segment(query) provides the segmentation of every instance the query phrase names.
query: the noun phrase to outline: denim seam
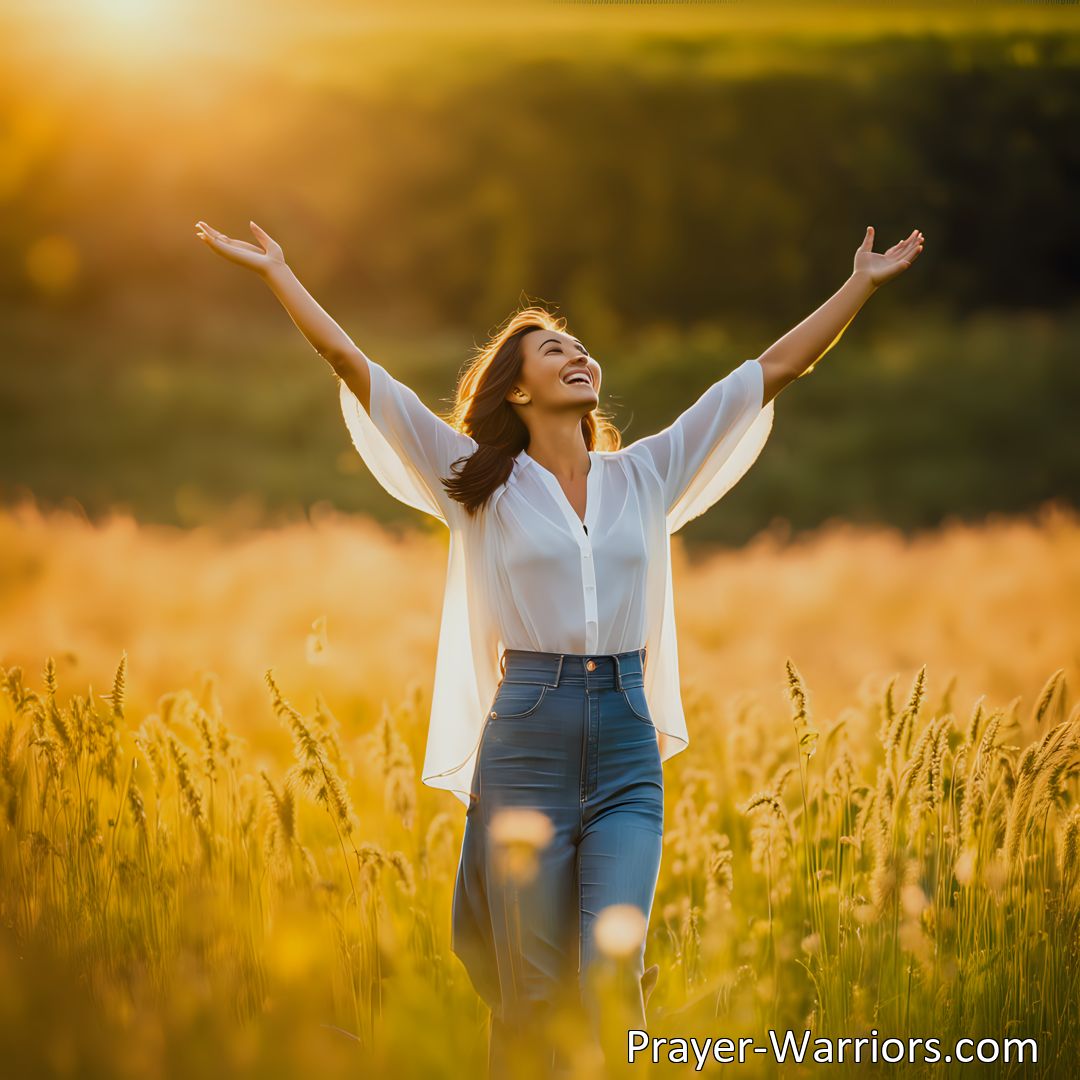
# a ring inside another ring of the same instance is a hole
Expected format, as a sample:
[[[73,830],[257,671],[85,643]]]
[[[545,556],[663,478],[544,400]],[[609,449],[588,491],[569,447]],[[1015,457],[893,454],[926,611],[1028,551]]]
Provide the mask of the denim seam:
[[[497,712],[495,719],[507,720],[511,719],[524,718],[531,715],[539,709],[545,698],[548,690],[551,688],[548,684],[541,684],[526,682],[515,683],[509,682],[505,685],[537,685],[541,686],[541,693],[535,704],[525,711],[513,714]]]
[[[627,692],[630,689],[643,688],[643,684],[640,688],[637,684],[623,688],[622,695],[627,705],[636,718],[647,724],[655,726],[654,722],[651,717],[643,715],[636,709]]]

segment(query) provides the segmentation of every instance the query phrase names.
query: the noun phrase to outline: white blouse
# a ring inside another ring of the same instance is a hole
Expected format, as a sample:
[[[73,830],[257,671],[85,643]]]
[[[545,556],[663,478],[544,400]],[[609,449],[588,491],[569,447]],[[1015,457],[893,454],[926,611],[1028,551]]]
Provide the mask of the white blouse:
[[[711,386],[668,427],[614,452],[591,451],[584,523],[572,507],[554,474],[521,451],[515,458],[510,475],[474,517],[446,493],[439,478],[452,475],[451,463],[479,445],[427,408],[413,391],[368,357],[371,374],[370,416],[344,381],[340,380],[340,406],[354,445],[377,480],[394,497],[441,520],[450,530],[449,557],[422,781],[429,786],[450,790],[467,806],[478,744],[500,677],[502,648],[603,655],[647,647],[644,686],[663,761],[685,748],[689,741],[681,700],[670,559],[670,535],[718,501],[754,463],[772,429],[774,400],[763,407],[764,381],[761,364],[750,358]]]

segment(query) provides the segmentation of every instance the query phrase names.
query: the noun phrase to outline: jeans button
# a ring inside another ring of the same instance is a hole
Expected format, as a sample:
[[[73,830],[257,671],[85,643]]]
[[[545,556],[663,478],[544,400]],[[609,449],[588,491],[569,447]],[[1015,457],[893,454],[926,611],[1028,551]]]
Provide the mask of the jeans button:
[[[589,660],[586,664],[587,669],[590,671],[594,671],[596,668],[596,664],[594,660]]]

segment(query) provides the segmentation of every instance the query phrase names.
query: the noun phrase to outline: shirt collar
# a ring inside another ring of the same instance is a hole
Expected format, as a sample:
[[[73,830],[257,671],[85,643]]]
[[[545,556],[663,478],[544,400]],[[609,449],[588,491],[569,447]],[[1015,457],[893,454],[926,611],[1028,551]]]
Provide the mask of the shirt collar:
[[[513,460],[518,466],[523,467],[534,461],[527,454],[527,450],[523,449],[515,455]],[[588,451],[591,458],[598,452],[595,451]]]

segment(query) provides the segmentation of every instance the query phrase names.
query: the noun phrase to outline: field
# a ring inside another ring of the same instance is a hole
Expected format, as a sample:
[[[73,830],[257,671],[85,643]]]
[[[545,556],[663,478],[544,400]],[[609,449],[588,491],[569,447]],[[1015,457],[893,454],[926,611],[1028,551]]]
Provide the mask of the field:
[[[99,526],[24,504],[0,520],[5,613],[0,741],[0,915],[0,1049],[20,1074],[129,1077],[345,1075],[477,1075],[483,1067],[487,1014],[449,948],[449,906],[464,811],[452,796],[419,786],[445,551],[441,535],[386,533],[369,521],[328,515],[308,524],[232,537],[141,526],[122,516]],[[645,954],[661,971],[648,1011],[651,1036],[761,1036],[770,1027],[827,1036],[1037,1038],[1040,1076],[1059,1076],[1078,1051],[1078,744],[1076,619],[1080,598],[1080,520],[1050,505],[1037,517],[955,527],[907,540],[890,530],[837,526],[795,543],[763,533],[744,550],[693,557],[676,545],[676,588],[691,746],[666,764],[666,849]],[[583,1055],[579,1074],[595,1075],[595,1061]]]
[[[917,267],[874,297],[811,372],[783,392],[761,464],[726,499],[673,538],[681,678],[691,746],[665,764],[665,849],[655,906],[644,928],[610,913],[606,975],[639,932],[659,973],[647,1009],[654,1038],[816,1037],[938,1040],[942,1055],[983,1042],[981,1063],[847,1059],[852,1074],[1073,1078],[1080,1055],[1080,485],[1077,249],[1080,245],[1080,6],[1074,3],[607,3],[601,0],[434,4],[430,1],[15,0],[0,7],[6,64],[0,65],[0,991],[0,1075],[111,1080],[483,1076],[488,1014],[450,948],[451,897],[465,819],[461,802],[421,783],[447,553],[442,527],[389,498],[364,469],[341,420],[333,373],[257,279],[211,254],[193,230],[198,220],[245,239],[252,219],[279,241],[298,277],[354,342],[444,413],[466,359],[522,301],[550,305],[603,366],[602,404],[628,443],[667,424],[711,383],[791,330],[842,286],[868,224],[886,245],[918,227],[928,239]],[[751,1055],[740,1077],[804,1077],[823,1068],[812,1044],[803,1063]],[[602,1075],[573,1012],[557,1020],[576,1078]],[[526,876],[537,837],[521,834],[510,865]],[[687,1074],[665,1055],[629,1067]]]

